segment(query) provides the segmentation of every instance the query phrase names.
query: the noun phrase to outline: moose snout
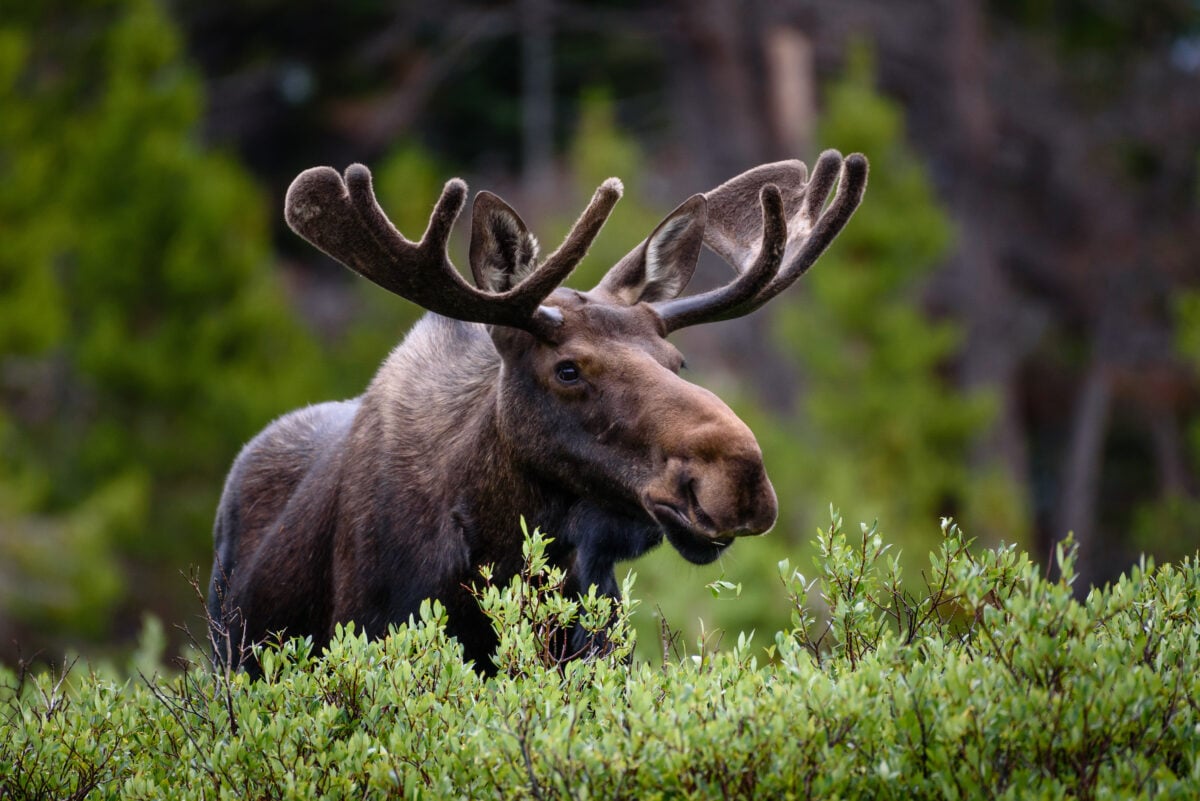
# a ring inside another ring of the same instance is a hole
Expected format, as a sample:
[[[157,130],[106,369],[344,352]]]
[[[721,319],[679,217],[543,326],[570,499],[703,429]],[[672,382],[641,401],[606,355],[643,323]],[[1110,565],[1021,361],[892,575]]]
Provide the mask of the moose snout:
[[[680,458],[668,459],[666,470],[648,495],[648,505],[660,516],[665,516],[671,523],[682,526],[696,536],[725,543],[736,537],[762,534],[770,529],[776,521],[778,508],[776,494],[760,459],[736,458],[707,460]]]
[[[749,427],[715,395],[698,386],[678,380],[671,397],[671,407],[654,418],[665,424],[654,439],[659,443],[656,468],[643,497],[644,505],[662,526],[669,539],[686,558],[701,562],[711,560],[736,537],[763,534],[775,524],[778,508],[777,496],[765,470],[761,449]]]
[[[757,535],[768,531],[776,522],[778,506],[776,494],[760,460],[736,458],[721,463],[692,466],[687,481],[687,498],[696,520],[714,536],[724,538]]]

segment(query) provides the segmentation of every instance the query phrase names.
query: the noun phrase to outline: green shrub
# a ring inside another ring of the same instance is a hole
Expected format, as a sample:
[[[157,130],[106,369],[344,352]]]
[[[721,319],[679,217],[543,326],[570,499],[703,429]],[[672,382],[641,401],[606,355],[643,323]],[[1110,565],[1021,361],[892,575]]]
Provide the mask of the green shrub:
[[[348,625],[321,656],[303,639],[262,651],[263,681],[195,666],[177,675],[128,678],[93,668],[34,675],[0,674],[0,798],[162,798],[187,792],[205,798],[427,797],[612,798],[714,797],[1053,798],[1193,797],[1200,786],[1199,572],[1195,558],[1159,568],[1147,563],[1080,603],[1072,595],[1073,551],[1058,554],[1063,578],[1052,583],[1015,547],[972,553],[958,528],[944,521],[942,543],[923,572],[927,590],[915,595],[900,588],[898,563],[873,527],[850,538],[837,515],[818,541],[817,573],[811,581],[784,562],[779,566],[794,612],[792,624],[763,649],[744,633],[728,651],[698,650],[660,666],[630,661],[629,603],[562,599],[538,533],[527,539],[527,574],[502,587],[481,581],[480,601],[502,635],[496,678],[486,680],[462,662],[458,647],[444,632],[445,612],[434,603],[381,641],[368,641]],[[611,649],[589,660],[563,663],[547,651],[555,628],[578,618],[593,626],[612,617]]]

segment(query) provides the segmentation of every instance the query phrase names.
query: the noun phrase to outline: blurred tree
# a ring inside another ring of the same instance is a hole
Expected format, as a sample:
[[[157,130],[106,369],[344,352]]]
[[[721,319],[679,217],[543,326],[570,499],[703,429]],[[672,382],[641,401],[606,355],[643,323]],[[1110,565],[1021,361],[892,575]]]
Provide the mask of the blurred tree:
[[[853,47],[844,76],[829,87],[819,132],[822,140],[845,150],[866,152],[872,165],[868,199],[817,269],[803,279],[808,292],[774,309],[782,348],[796,357],[806,388],[797,413],[767,441],[768,453],[794,453],[802,442],[803,453],[779,460],[794,470],[781,491],[809,499],[789,506],[809,521],[793,529],[811,529],[811,515],[832,500],[852,519],[885,521],[891,537],[903,547],[921,553],[934,546],[937,533],[929,522],[946,515],[970,519],[975,535],[991,541],[1023,538],[1025,511],[1018,491],[993,464],[971,462],[971,445],[995,418],[995,398],[986,389],[962,390],[954,385],[949,369],[963,341],[959,327],[949,320],[932,321],[921,309],[921,292],[950,249],[951,225],[920,164],[907,146],[901,109],[874,89],[875,65],[870,49]]]
[[[961,321],[966,335],[955,365],[963,387],[985,387],[999,398],[997,422],[974,457],[999,454],[1013,481],[1026,487],[1034,533],[1033,552],[1049,557],[1057,540],[1073,529],[1081,546],[1079,592],[1110,578],[1137,556],[1130,540],[1131,511],[1188,473],[1176,431],[1195,403],[1194,378],[1173,355],[1170,309],[1179,285],[1196,285],[1197,157],[1200,147],[1200,106],[1195,92],[1200,9],[1192,0],[1154,0],[1143,4],[966,0],[907,7],[870,0],[852,0],[828,8],[797,2],[779,4],[779,16],[807,4],[819,64],[840,65],[848,38],[869,31],[878,49],[882,89],[903,103],[912,143],[926,159],[962,235],[930,289],[931,304]]]
[[[290,313],[284,289],[273,277],[262,198],[235,163],[198,145],[195,134],[202,103],[199,84],[181,59],[177,32],[154,0],[28,4],[5,12],[0,32],[0,206],[0,468],[0,650],[20,635],[26,651],[60,637],[93,639],[133,633],[143,608],[164,608],[164,600],[184,598],[181,568],[207,562],[211,518],[222,473],[239,446],[273,414],[317,397],[323,378],[318,348]],[[195,606],[170,609],[172,620],[190,620]]]

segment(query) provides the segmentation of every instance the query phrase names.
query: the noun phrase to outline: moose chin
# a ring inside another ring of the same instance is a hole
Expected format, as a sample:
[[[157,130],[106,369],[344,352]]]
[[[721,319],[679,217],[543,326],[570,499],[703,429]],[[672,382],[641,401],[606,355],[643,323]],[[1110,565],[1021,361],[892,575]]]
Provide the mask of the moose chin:
[[[325,166],[298,175],[286,195],[285,219],[301,237],[379,286],[429,310],[390,355],[360,398],[302,408],[273,422],[241,451],[228,475],[214,525],[215,552],[208,602],[216,664],[257,671],[248,645],[275,635],[310,636],[318,647],[327,643],[336,625],[349,621],[376,638],[416,614],[423,599],[439,599],[466,657],[487,673],[497,638],[470,590],[484,564],[503,582],[522,568],[520,517],[554,537],[548,556],[565,571],[570,592],[618,594],[613,565],[639,556],[667,539],[683,558],[699,565],[718,559],[736,538],[765,533],[777,519],[777,500],[753,433],[717,396],[679,377],[684,359],[667,337],[680,328],[747,315],[784,290],[814,263],[849,220],[866,190],[867,160],[827,150],[812,171],[796,160],[761,165],[679,205],[589,292],[559,286],[586,253],[623,191],[616,178],[602,184],[559,248],[544,259],[524,222],[503,200],[484,190],[473,201],[469,257],[475,287],[467,283],[448,259],[447,240],[468,195],[461,179],[448,181],[420,241],[412,242],[397,231],[376,202],[368,169],[356,163],[342,175]],[[704,244],[737,271],[728,285],[682,298]],[[578,631],[568,638],[576,652],[587,650]]]

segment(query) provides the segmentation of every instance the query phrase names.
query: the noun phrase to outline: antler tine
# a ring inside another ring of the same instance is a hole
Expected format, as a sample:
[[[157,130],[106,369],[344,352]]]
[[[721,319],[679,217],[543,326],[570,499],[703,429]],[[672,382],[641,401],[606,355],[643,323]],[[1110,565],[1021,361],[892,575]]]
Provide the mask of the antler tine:
[[[467,188],[465,182],[456,178],[447,182],[432,212],[424,234],[418,243],[411,242],[398,231],[379,205],[373,190],[372,174],[363,164],[352,164],[345,172],[345,182],[351,203],[361,225],[389,257],[385,262],[373,265],[372,273],[363,275],[381,286],[425,308],[452,316],[461,316],[460,308],[472,306],[457,294],[465,291],[471,300],[478,301],[487,297],[471,297],[478,292],[465,281],[451,263],[447,251],[448,237],[465,203]],[[450,306],[445,311],[437,307],[448,302]]]
[[[285,216],[292,229],[326,253],[377,285],[431,310],[455,316],[459,304],[450,307],[445,296],[437,291],[447,284],[458,284],[457,290],[471,290],[452,267],[445,250],[445,240],[465,201],[466,186],[459,178],[448,181],[435,207],[425,235],[419,243],[411,242],[394,227],[375,201],[369,169],[356,163],[347,169],[345,179],[330,167],[318,167],[304,171],[291,183],[285,203]],[[442,280],[429,280],[436,275]]]
[[[377,242],[358,222],[358,217],[349,201],[349,193],[340,175],[330,167],[315,167],[304,171],[294,179],[287,192],[285,202],[285,219],[295,232],[328,255],[375,282],[376,265],[385,263],[387,258]]]
[[[588,205],[573,225],[561,244],[535,271],[509,290],[495,297],[503,298],[519,294],[538,297],[538,303],[563,282],[586,255],[592,243],[604,225],[623,192],[622,181],[611,176],[598,187]]]
[[[668,332],[692,325],[739,316],[741,306],[755,297],[778,274],[787,242],[787,222],[783,197],[777,185],[765,184],[759,191],[762,220],[762,237],[757,259],[733,281],[723,286],[698,295],[682,297],[651,304],[661,317]]]
[[[764,165],[738,176],[706,194],[710,202],[709,228],[705,232],[705,243],[734,267],[740,275],[726,287],[698,296],[666,302],[661,313],[670,314],[669,331],[703,322],[730,319],[751,313],[779,294],[809,269],[842,230],[862,200],[867,181],[868,162],[860,153],[844,158],[835,150],[827,150],[820,156],[809,181],[803,163],[795,160]],[[779,185],[784,217],[781,252],[774,262],[776,269],[766,274],[767,245],[777,245],[776,235],[767,233],[774,217],[768,211],[768,193],[762,194],[763,214],[761,246],[756,240],[757,225],[750,213],[749,191],[765,182]],[[738,300],[709,305],[709,298],[727,291]],[[838,189],[832,203],[824,205],[836,182]],[[745,292],[747,285],[754,285],[754,292]]]
[[[862,201],[868,180],[869,166],[866,157],[856,152],[843,160],[838,151],[825,151],[818,162],[802,211],[806,229],[809,221],[816,216],[833,183],[834,178],[838,176],[838,190],[832,202],[816,220],[805,238],[799,242],[789,230],[789,249],[798,244],[798,250],[790,257],[785,254],[785,263],[773,280],[739,313],[747,314],[759,308],[793,283],[813,265],[846,225]]]
[[[830,149],[821,153],[814,168],[812,177],[807,186],[797,222],[803,227],[801,232],[806,233],[813,228],[838,177],[843,164],[842,154],[836,150]]]
[[[386,284],[373,275],[369,278],[429,310],[454,318],[492,324],[527,327],[532,314],[545,295],[532,299],[523,294],[486,292],[470,285],[453,266],[447,253],[448,237],[466,199],[467,186],[460,178],[448,181],[433,211],[422,239],[415,246],[396,229],[381,209],[373,191],[371,174],[365,166],[356,164],[347,169],[346,180],[351,200],[362,223],[391,257]]]

